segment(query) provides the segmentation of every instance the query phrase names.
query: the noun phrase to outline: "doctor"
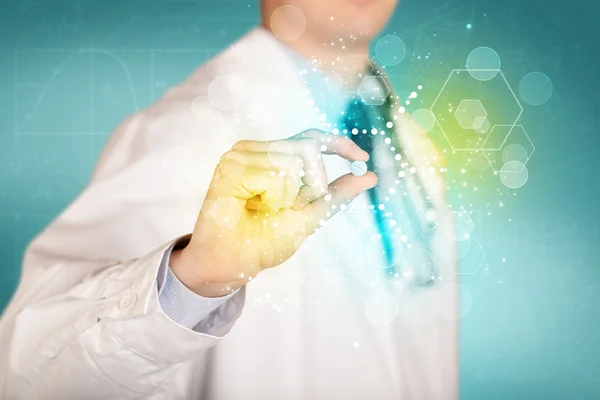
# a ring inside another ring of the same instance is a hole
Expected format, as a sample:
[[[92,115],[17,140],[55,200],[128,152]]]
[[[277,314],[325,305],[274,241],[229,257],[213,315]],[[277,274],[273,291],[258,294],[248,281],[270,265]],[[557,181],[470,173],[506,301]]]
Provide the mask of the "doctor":
[[[441,160],[426,136],[400,110],[396,94],[388,94],[389,83],[367,57],[369,42],[381,31],[396,5],[394,0],[262,0],[263,24],[168,91],[156,104],[127,118],[109,138],[88,186],[63,213],[32,241],[26,252],[20,285],[0,323],[0,393],[3,399],[335,399],[422,400],[458,399],[456,263],[452,217],[445,204]],[[357,171],[364,161],[370,172]]]

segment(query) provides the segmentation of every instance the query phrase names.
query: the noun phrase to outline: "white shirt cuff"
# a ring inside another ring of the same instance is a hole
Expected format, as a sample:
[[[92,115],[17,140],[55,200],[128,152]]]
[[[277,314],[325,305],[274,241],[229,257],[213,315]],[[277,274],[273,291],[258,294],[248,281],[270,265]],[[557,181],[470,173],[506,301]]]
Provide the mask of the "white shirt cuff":
[[[157,280],[159,300],[160,305],[164,313],[172,320],[178,324],[187,328],[192,329],[217,308],[226,302],[237,293],[239,289],[225,296],[214,298],[206,298],[195,293],[189,289],[174,275],[169,266],[170,255],[176,243],[173,243],[164,253],[158,273]]]

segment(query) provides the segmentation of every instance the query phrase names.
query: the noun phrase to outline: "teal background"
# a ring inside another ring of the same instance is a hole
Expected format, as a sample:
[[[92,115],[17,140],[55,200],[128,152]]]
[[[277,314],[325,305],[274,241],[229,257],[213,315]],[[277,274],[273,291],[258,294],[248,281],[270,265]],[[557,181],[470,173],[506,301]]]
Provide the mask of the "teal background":
[[[491,188],[473,200],[474,233],[488,256],[478,274],[465,276],[462,282],[473,298],[470,310],[462,319],[461,358],[462,399],[507,399],[583,400],[600,399],[600,239],[598,133],[600,45],[600,7],[596,1],[521,0],[517,1],[403,0],[385,32],[399,35],[407,44],[409,56],[404,62],[388,70],[402,95],[424,81],[430,96],[454,68],[462,68],[471,49],[483,45],[494,48],[502,59],[502,70],[515,91],[522,76],[532,71],[542,71],[552,78],[555,93],[548,103],[540,107],[525,106],[521,121],[537,148],[529,162],[529,182],[511,198],[503,190],[503,208],[487,205],[498,203],[497,192]],[[18,281],[20,260],[27,242],[66,206],[85,185],[107,136],[120,120],[137,109],[149,105],[170,86],[184,79],[194,68],[239,37],[258,21],[258,2],[225,0],[165,1],[17,0],[0,4],[0,251],[3,259],[0,275],[0,309],[7,303]],[[427,63],[416,55],[430,53]]]

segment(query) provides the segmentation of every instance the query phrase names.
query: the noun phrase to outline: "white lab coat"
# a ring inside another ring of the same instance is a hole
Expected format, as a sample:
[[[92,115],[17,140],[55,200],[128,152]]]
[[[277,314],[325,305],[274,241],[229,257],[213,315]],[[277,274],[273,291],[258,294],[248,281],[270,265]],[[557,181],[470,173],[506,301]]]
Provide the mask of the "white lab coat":
[[[431,240],[441,280],[429,286],[392,289],[381,269],[365,256],[364,238],[377,232],[370,213],[361,209],[369,203],[365,193],[308,239],[292,258],[279,267],[264,272],[190,331],[170,320],[160,309],[156,285],[157,272],[164,250],[176,239],[191,232],[219,157],[240,139],[268,140],[281,139],[309,128],[328,129],[310,104],[296,67],[279,42],[259,27],[192,74],[186,81],[167,92],[156,104],[127,118],[110,137],[88,186],[63,213],[32,241],[26,252],[20,285],[0,324],[0,391],[3,399],[249,399],[272,400],[457,399],[458,391],[457,279],[451,217],[444,203],[444,188],[435,151],[424,135],[410,130],[402,118],[396,122],[396,140],[418,170],[445,232]],[[333,156],[324,157],[330,180],[349,170],[349,162]],[[381,317],[377,298],[395,300],[382,305]],[[232,87],[231,96],[220,85],[225,81]]]

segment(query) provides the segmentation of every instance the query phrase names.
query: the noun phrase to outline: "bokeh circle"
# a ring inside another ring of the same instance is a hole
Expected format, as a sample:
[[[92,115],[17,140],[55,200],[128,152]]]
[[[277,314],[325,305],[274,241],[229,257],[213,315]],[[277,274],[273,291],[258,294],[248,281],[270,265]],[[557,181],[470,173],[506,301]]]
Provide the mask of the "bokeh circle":
[[[510,161],[517,161],[523,164],[527,163],[529,156],[527,151],[524,147],[519,144],[510,144],[503,149],[502,154],[502,160],[504,164]]]
[[[504,164],[500,172],[500,177],[503,184],[507,187],[511,189],[516,189],[520,188],[525,185],[528,179],[528,171],[526,166],[522,163],[518,161],[510,161]]]
[[[242,99],[244,93],[242,80],[240,78],[233,75],[224,75],[215,78],[209,85],[208,90],[208,97],[211,103],[217,108],[223,110],[230,110],[236,107]]]
[[[537,106],[544,104],[549,100],[553,92],[553,86],[552,82],[548,76],[540,72],[531,72],[523,77],[520,82],[519,88],[519,92],[523,101],[530,105]]]
[[[394,66],[400,64],[405,58],[407,50],[405,42],[397,36],[393,35],[386,35],[378,40],[375,47],[375,55],[381,64],[388,66]]]
[[[418,109],[411,114],[410,120],[415,130],[416,129],[426,133],[431,131],[435,126],[436,120],[435,116],[431,110],[425,109]]]
[[[401,265],[401,274],[406,280],[412,284],[424,284],[432,280],[436,272],[436,262],[432,254],[426,250],[417,248],[414,248],[407,251],[404,256]]]
[[[482,81],[487,81],[492,79],[499,73],[501,66],[501,61],[497,52],[489,47],[478,47],[469,54],[467,58],[466,66],[469,73],[473,78]]]
[[[190,107],[192,111],[196,118],[200,120],[204,120],[208,118],[212,115],[213,110],[210,106],[209,100],[207,96],[198,96],[192,100]]]
[[[292,41],[297,39],[304,33],[306,26],[306,17],[301,9],[292,5],[282,5],[275,10],[271,16],[270,21],[271,30],[273,34],[283,41]]]

